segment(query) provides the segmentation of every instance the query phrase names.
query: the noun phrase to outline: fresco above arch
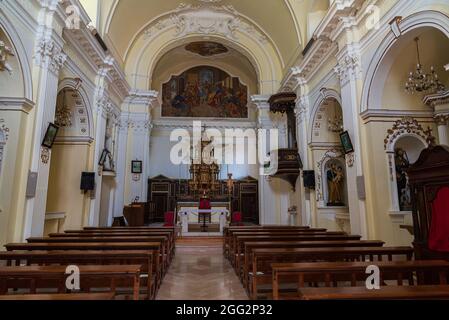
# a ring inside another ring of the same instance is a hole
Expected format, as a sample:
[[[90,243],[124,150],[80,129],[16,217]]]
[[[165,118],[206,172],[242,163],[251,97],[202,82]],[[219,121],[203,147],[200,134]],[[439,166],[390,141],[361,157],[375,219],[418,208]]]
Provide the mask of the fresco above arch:
[[[162,117],[184,117],[207,118],[248,118],[248,87],[241,83],[239,78],[231,76],[223,70],[214,67],[206,66],[202,66],[189,69],[180,75],[174,76],[166,83],[162,87]]]

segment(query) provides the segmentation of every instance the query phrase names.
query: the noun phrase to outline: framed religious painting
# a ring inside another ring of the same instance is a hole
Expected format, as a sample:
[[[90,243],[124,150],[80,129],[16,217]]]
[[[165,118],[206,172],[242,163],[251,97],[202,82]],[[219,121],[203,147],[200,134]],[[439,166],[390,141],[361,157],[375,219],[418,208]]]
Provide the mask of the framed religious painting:
[[[59,130],[59,127],[52,123],[50,123],[48,127],[42,143],[42,146],[51,149],[55,141],[57,134]]]
[[[131,166],[133,175],[134,174],[142,174],[143,170],[142,161],[141,161],[136,160],[132,161],[132,166]]]
[[[348,131],[346,131],[342,133],[341,132],[340,137],[342,146],[345,154],[349,154],[354,152],[355,151],[353,145]]]

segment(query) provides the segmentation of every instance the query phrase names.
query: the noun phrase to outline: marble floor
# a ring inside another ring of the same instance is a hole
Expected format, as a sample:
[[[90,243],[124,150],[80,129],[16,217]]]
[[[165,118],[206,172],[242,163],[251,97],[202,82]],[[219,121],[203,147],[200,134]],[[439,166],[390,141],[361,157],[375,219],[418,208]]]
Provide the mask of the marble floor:
[[[177,245],[176,255],[164,279],[158,294],[157,300],[247,300],[248,298],[237,276],[229,263],[223,256],[221,244],[216,241],[207,242],[207,240],[203,243],[194,240],[190,245],[189,241]]]

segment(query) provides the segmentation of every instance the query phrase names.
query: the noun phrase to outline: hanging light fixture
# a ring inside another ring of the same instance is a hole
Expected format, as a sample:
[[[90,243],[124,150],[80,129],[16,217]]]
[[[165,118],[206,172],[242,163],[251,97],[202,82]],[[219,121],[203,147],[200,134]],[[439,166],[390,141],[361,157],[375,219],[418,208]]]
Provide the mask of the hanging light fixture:
[[[55,123],[57,125],[62,128],[63,127],[68,127],[72,126],[71,115],[70,108],[66,103],[66,89],[63,89],[62,94],[63,94],[63,98],[62,105],[58,105],[56,110]]]
[[[418,93],[432,94],[445,89],[444,85],[440,81],[438,75],[435,70],[434,66],[431,66],[430,73],[425,73],[424,69],[421,63],[420,57],[419,44],[419,39],[418,37],[414,39],[416,43],[417,55],[417,59],[418,61],[416,69],[414,72],[410,72],[408,80],[406,83],[405,88],[406,91],[411,94]]]

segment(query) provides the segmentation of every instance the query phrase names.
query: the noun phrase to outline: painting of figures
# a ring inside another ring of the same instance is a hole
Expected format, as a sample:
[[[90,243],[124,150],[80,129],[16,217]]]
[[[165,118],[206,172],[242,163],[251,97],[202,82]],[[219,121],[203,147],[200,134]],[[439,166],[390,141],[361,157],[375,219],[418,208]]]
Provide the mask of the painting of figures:
[[[214,67],[205,66],[201,66],[190,69],[178,76],[173,76],[168,83],[163,84],[162,117],[169,117],[221,118],[248,118],[248,111],[247,107],[248,97],[248,88],[240,82],[239,78],[232,77],[224,71]]]

